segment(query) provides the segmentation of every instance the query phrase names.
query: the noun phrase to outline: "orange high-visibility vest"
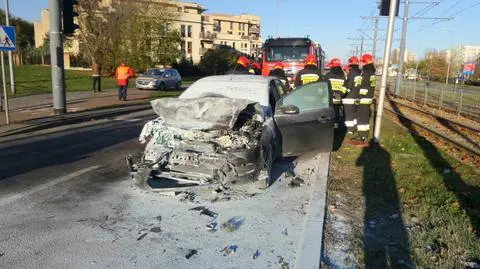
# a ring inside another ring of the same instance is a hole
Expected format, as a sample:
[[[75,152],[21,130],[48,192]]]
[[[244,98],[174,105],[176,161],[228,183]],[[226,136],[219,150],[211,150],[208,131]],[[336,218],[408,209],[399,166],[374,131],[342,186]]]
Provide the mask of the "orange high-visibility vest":
[[[117,70],[117,79],[120,80],[124,80],[128,79],[130,75],[129,74],[129,67],[125,66],[121,67],[118,67]]]

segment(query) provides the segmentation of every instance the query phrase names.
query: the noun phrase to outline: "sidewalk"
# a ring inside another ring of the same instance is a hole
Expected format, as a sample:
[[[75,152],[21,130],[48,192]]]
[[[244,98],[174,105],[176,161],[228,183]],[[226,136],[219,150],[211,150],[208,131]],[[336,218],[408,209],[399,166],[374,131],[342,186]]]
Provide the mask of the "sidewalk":
[[[67,112],[76,112],[105,107],[137,104],[146,103],[150,98],[152,91],[143,91],[135,89],[128,89],[128,101],[126,102],[118,100],[118,93],[116,89],[114,90],[107,90],[99,93],[87,92],[67,92]],[[13,98],[9,99],[10,117],[10,123],[17,123],[29,120],[52,116],[53,116],[52,105],[53,101],[52,94],[40,94]],[[4,126],[6,123],[4,110],[0,114],[0,126]]]

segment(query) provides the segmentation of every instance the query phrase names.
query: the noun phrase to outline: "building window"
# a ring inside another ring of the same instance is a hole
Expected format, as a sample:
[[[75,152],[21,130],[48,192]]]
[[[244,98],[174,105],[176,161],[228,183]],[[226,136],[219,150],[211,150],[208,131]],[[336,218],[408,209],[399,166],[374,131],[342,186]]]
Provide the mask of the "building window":
[[[192,26],[190,25],[189,24],[187,28],[188,30],[187,31],[188,37],[192,37]]]
[[[233,43],[233,47],[235,50],[236,46],[236,43],[234,41]]]
[[[185,37],[186,35],[186,26],[185,25],[181,25],[181,37]]]
[[[186,50],[186,47],[185,42],[181,42],[181,51],[182,55],[185,54]]]
[[[245,24],[242,24],[242,31],[245,31]]]
[[[230,22],[230,30],[233,30],[233,22]]]
[[[178,12],[182,12],[182,7],[178,7],[177,10]]]
[[[192,42],[189,41],[187,44],[187,50],[188,54],[192,54]]]
[[[238,31],[241,31],[241,28],[242,24],[240,23],[238,23]]]

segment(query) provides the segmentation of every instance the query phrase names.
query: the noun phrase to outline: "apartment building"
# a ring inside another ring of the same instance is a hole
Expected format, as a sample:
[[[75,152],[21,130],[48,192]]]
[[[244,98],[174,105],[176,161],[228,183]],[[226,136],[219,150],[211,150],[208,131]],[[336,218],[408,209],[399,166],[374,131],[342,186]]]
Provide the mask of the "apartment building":
[[[259,55],[261,46],[263,41],[260,34],[261,26],[261,17],[247,14],[235,15],[204,13],[205,7],[197,3],[168,0],[148,0],[151,3],[167,3],[177,15],[175,20],[175,26],[180,33],[182,39],[180,49],[184,57],[191,60],[195,63],[199,62],[206,51],[217,46],[230,46],[241,53],[255,57]],[[49,15],[48,10],[42,10],[40,21],[34,23],[35,33],[35,43],[36,47],[42,46],[44,38],[49,30]],[[71,48],[65,48],[65,66],[68,67],[70,62],[68,55],[79,53],[78,40],[73,40]],[[123,0],[102,0],[103,6],[111,6],[116,2]],[[137,0],[139,2],[147,0]]]

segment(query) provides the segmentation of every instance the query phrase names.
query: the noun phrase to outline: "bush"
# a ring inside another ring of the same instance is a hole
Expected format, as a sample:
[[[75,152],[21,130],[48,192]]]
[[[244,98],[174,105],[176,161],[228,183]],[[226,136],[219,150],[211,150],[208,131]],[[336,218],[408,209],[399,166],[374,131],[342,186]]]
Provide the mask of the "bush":
[[[177,69],[182,76],[194,77],[199,76],[203,76],[207,75],[200,69],[199,65],[195,65],[191,60],[188,60],[184,57],[183,56],[179,63],[173,63],[172,66],[173,68]]]

